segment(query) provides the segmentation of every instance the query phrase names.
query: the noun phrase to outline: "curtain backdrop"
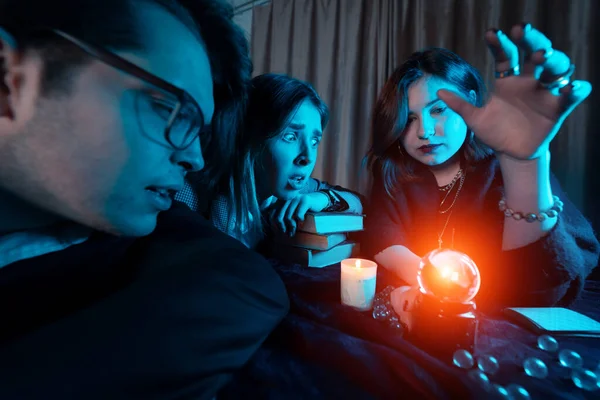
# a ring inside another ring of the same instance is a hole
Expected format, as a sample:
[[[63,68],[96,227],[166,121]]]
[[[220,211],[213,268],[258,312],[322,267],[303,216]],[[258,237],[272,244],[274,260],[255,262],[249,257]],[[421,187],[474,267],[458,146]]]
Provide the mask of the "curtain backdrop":
[[[369,124],[372,107],[379,91],[388,76],[414,51],[430,46],[444,47],[453,50],[480,70],[488,83],[493,82],[493,60],[484,43],[483,36],[487,28],[494,27],[507,31],[514,24],[527,20],[548,35],[556,48],[568,52],[576,66],[576,78],[590,80],[597,90],[567,120],[552,146],[552,168],[573,201],[600,227],[600,213],[595,205],[600,184],[600,174],[596,172],[600,158],[593,153],[600,145],[597,132],[600,125],[600,68],[594,68],[598,55],[592,49],[599,48],[600,2],[593,0],[274,0],[268,5],[255,8],[253,14],[251,49],[256,75],[268,72],[285,73],[312,83],[330,107],[331,118],[323,139],[314,176],[363,192],[368,188],[369,183],[361,169],[361,161],[369,145]]]

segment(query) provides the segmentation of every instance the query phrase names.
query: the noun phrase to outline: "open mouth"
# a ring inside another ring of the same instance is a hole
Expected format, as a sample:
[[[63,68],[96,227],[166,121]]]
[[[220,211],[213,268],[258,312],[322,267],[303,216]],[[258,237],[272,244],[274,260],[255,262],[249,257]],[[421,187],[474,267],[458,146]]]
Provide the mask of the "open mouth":
[[[162,188],[158,187],[150,186],[145,188],[147,189],[146,190],[159,196],[162,197],[173,199],[176,193],[176,191],[171,189]]]
[[[295,190],[299,190],[301,189],[305,186],[306,182],[306,178],[307,179],[305,175],[293,175],[295,176],[291,176],[288,180],[288,184]]]
[[[158,187],[150,186],[146,187],[146,191],[149,195],[150,202],[155,208],[161,211],[166,211],[171,207],[176,191],[174,190]]]

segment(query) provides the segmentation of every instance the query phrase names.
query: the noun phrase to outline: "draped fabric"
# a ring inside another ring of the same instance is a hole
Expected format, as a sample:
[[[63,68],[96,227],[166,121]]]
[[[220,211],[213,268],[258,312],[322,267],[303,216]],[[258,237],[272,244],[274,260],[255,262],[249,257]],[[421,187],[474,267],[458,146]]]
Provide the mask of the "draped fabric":
[[[331,108],[331,120],[323,139],[315,172],[316,177],[356,190],[365,191],[370,183],[361,168],[361,161],[368,148],[370,115],[378,93],[391,72],[414,51],[431,46],[445,47],[454,51],[478,68],[488,83],[493,81],[493,60],[484,43],[483,36],[486,29],[492,27],[508,30],[513,24],[528,21],[548,35],[556,48],[568,53],[576,65],[576,78],[589,80],[594,85],[600,82],[600,69],[594,68],[597,55],[591,50],[599,47],[600,29],[596,19],[600,14],[600,3],[592,0],[286,0],[273,0],[269,5],[254,8],[251,41],[251,49],[256,75],[268,72],[286,73],[311,82]],[[600,148],[600,139],[595,133],[600,127],[600,113],[593,111],[600,108],[600,95],[596,92],[569,117],[552,145],[552,167],[563,187],[573,201],[596,226],[600,226],[600,211],[594,205],[596,196],[600,190],[600,175],[592,173],[600,164],[600,158],[594,157],[593,148]]]

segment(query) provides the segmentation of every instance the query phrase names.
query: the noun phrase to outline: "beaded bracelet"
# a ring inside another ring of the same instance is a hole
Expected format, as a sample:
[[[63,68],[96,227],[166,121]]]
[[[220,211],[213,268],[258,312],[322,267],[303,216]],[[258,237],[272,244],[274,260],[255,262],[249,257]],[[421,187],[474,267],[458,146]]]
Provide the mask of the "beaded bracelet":
[[[533,213],[528,213],[516,212],[507,206],[505,198],[502,198],[499,202],[498,206],[500,211],[504,213],[505,217],[509,218],[511,217],[516,220],[524,220],[530,223],[538,221],[541,222],[548,218],[552,218],[556,217],[559,213],[563,211],[564,204],[558,196],[553,196],[554,204],[550,209],[546,211],[542,211],[537,214]]]
[[[392,286],[387,286],[384,290],[375,295],[373,310],[373,318],[376,320],[387,323],[391,327],[404,332],[406,328],[405,324],[401,321],[391,305],[391,293],[395,288]]]

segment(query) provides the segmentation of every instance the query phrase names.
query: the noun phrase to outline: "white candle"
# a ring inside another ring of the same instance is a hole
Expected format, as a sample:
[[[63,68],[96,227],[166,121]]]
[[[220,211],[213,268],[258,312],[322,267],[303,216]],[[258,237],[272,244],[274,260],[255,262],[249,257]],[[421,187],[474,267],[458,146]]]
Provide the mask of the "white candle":
[[[376,288],[376,284],[377,264],[372,261],[361,259],[350,258],[341,261],[341,300],[343,304],[359,309],[361,311],[371,310]]]

